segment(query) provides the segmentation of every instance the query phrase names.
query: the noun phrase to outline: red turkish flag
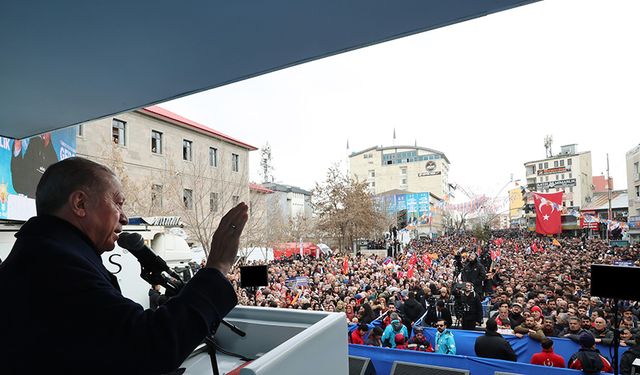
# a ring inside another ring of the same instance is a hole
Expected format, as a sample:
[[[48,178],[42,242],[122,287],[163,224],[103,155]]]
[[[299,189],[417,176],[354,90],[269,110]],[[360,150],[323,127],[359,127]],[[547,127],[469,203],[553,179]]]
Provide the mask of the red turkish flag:
[[[412,264],[410,264],[408,269],[407,276],[408,278],[412,278],[414,273],[414,265]]]
[[[536,213],[536,232],[544,235],[561,233],[562,229],[561,221],[562,201],[563,192],[561,192],[544,194],[536,193],[534,195],[534,201]]]
[[[348,274],[349,270],[349,265],[347,256],[344,257],[343,266],[343,272],[345,275]]]

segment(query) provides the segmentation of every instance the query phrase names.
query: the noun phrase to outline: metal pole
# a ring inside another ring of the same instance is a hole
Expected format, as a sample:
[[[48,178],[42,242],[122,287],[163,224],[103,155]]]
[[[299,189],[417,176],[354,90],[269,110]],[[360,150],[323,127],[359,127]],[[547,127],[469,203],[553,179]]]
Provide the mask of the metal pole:
[[[608,204],[608,213],[607,220],[608,218],[608,223],[610,223],[612,219],[611,197],[611,188],[609,172],[609,157],[607,152],[607,180]],[[606,237],[608,241],[609,239],[609,225],[607,225],[606,233]]]

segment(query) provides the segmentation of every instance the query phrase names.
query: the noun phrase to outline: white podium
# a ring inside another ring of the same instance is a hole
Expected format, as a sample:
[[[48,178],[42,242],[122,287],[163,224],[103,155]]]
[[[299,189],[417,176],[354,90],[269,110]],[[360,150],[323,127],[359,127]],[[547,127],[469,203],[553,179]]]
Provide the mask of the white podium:
[[[247,333],[245,337],[238,336],[225,326],[221,325],[215,337],[217,344],[228,351],[250,358],[258,358],[239,370],[239,375],[273,375],[302,374],[306,375],[343,374],[348,373],[348,353],[347,326],[344,314],[323,312],[273,308],[249,307],[238,306],[227,315],[226,320]],[[213,375],[210,357],[202,345],[180,366],[186,368],[185,375]],[[220,374],[225,374],[246,363],[240,359],[218,353],[216,357]]]

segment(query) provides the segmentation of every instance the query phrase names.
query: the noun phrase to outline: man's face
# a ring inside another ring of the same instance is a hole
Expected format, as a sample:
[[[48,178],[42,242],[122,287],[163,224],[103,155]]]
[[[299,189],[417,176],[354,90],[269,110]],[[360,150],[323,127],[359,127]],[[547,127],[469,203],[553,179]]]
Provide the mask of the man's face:
[[[552,329],[553,327],[553,320],[547,319],[545,319],[544,322],[544,327],[547,329]]]
[[[578,331],[580,328],[580,321],[578,320],[570,320],[569,323],[569,329],[572,331]]]
[[[582,318],[582,327],[585,329],[590,329],[591,327],[591,320],[588,318]],[[597,326],[596,327],[597,329]]]
[[[499,312],[502,313],[507,313],[509,308],[508,304],[504,303],[499,306]]]
[[[600,317],[595,319],[595,326],[596,330],[601,331],[605,329],[606,327],[606,321],[604,320],[605,319]]]
[[[124,196],[120,182],[114,176],[104,176],[104,182],[105,186],[103,192],[93,192],[85,191],[88,197],[85,207],[85,215],[82,219],[82,228],[86,234],[91,240],[100,254],[104,252],[113,250],[119,234],[122,230],[122,226],[128,223],[127,216],[123,213]]]
[[[527,317],[525,321],[525,325],[528,327],[533,327],[535,325],[535,321],[533,317],[529,316],[531,317]]]
[[[443,332],[446,328],[445,326],[445,322],[443,321],[438,321],[436,325],[437,329],[439,332]]]

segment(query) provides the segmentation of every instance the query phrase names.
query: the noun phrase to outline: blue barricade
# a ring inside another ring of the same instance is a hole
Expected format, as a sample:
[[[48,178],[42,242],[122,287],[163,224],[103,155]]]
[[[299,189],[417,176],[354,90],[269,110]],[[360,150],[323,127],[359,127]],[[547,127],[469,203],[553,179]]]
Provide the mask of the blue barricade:
[[[509,342],[517,356],[518,362],[529,363],[532,355],[541,351],[540,343],[527,337],[519,338],[513,335],[502,335]],[[474,331],[458,330],[452,329],[456,345],[456,353],[459,355],[475,357],[474,345],[477,337],[484,334],[484,332],[478,331]],[[564,358],[567,364],[570,357],[579,350],[580,345],[568,339],[564,338],[550,337],[554,342],[554,352]],[[436,328],[424,328],[424,334],[431,343],[435,343],[435,338]],[[609,351],[612,347],[601,345],[596,345],[600,352],[606,358],[611,359],[612,356]],[[625,347],[619,347],[619,358],[629,348]]]
[[[581,371],[533,365],[515,362],[458,355],[446,355],[442,354],[418,352],[409,350],[401,350],[368,346],[356,345],[349,345],[349,355],[371,358],[377,375],[389,375],[394,361],[399,361],[471,370],[471,375],[494,375],[495,371],[507,372],[517,374],[544,375],[572,375],[583,374]]]

